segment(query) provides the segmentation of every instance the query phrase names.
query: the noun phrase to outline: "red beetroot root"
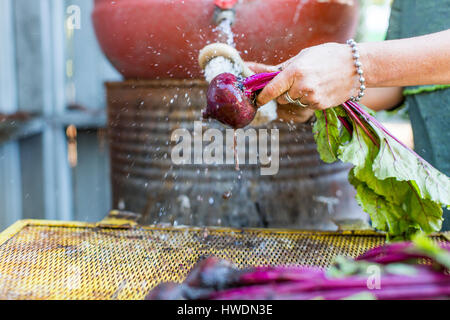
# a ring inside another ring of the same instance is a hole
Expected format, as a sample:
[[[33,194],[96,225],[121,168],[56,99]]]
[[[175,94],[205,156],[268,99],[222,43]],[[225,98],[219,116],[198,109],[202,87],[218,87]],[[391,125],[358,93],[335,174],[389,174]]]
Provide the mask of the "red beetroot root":
[[[203,115],[204,119],[212,118],[217,120],[224,124],[236,129],[245,127],[252,122],[256,114],[257,110],[249,98],[244,94],[242,81],[232,74],[228,73],[223,73],[213,79],[207,93],[207,108]]]
[[[256,94],[266,86],[279,72],[272,73],[263,73],[254,75],[245,79],[236,77],[235,75],[228,73],[224,73],[217,76],[210,84],[207,94],[207,108],[203,115],[205,119],[211,118],[216,120],[235,129],[242,128],[250,124],[256,116],[257,108],[253,101],[255,100]]]

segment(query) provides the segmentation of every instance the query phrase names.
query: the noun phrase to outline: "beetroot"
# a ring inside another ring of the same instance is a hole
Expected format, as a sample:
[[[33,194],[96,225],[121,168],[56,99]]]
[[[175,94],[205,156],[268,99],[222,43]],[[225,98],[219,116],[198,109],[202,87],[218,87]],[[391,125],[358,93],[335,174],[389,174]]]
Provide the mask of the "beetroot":
[[[235,75],[228,73],[223,73],[212,80],[207,95],[207,108],[203,115],[204,119],[212,118],[235,129],[245,127],[254,119],[257,110],[249,98],[244,93],[242,86],[242,82]]]
[[[224,124],[229,126],[234,129],[243,128],[252,122],[256,115],[257,108],[254,102],[256,93],[264,88],[279,72],[273,73],[266,73],[254,75],[245,79],[237,77],[230,73],[223,73],[214,78],[210,84],[207,94],[207,107],[202,116],[206,119],[212,118],[219,121]]]

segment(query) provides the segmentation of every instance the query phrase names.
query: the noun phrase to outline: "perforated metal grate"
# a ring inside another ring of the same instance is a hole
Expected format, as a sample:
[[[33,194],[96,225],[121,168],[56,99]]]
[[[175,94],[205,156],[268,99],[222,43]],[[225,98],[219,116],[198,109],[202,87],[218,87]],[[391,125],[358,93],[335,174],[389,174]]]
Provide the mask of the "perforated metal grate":
[[[68,225],[53,223],[28,221],[19,223],[3,234],[0,249],[0,299],[142,299],[148,291],[160,282],[171,281],[182,282],[190,269],[202,258],[212,255],[230,260],[242,267],[262,265],[313,265],[325,267],[338,255],[358,256],[368,249],[384,243],[384,236],[372,234],[330,233],[284,231],[270,230],[245,230],[193,229],[121,228],[90,226],[86,224]]]

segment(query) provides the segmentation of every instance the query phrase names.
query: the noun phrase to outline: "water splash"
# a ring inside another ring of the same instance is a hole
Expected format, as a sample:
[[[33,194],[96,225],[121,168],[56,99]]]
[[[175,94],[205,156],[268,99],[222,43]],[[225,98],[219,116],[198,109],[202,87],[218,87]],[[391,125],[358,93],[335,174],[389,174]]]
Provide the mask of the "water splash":
[[[219,24],[213,31],[219,34],[219,37],[226,38],[224,39],[223,39],[225,43],[235,48],[234,35],[231,27],[232,23],[229,19],[223,19]]]
[[[239,76],[241,72],[241,68],[240,68],[234,63],[230,60],[222,56],[220,56],[213,59],[206,65],[205,70],[205,77],[206,81],[211,82],[214,78],[220,74],[228,72],[234,74],[235,76]]]

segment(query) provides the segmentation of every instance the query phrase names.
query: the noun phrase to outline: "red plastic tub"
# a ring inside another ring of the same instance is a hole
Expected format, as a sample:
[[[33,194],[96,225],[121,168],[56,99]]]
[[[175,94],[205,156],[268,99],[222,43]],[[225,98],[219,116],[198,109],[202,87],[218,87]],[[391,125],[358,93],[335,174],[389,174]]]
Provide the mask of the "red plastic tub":
[[[198,51],[208,44],[216,41],[213,19],[215,5],[213,0],[95,0],[93,19],[97,36],[102,49],[113,65],[127,78],[153,79],[176,78],[201,78],[201,71],[197,64]],[[236,14],[236,21],[233,27],[237,49],[242,52],[242,57],[246,60],[277,64],[296,54],[305,47],[331,41],[343,42],[354,34],[357,22],[357,0],[239,0],[235,6]]]

